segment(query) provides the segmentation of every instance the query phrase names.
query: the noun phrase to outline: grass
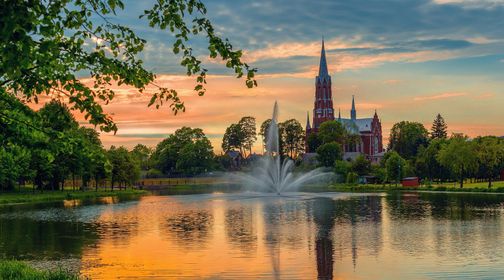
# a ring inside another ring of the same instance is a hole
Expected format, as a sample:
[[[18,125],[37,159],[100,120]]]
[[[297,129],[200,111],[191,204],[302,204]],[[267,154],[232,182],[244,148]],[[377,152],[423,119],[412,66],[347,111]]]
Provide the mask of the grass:
[[[29,266],[25,263],[20,261],[10,260],[0,260],[0,279],[5,280],[76,280],[81,278],[79,276],[62,270],[54,271],[48,271],[38,270]]]
[[[122,196],[143,195],[149,193],[144,190],[129,189],[124,190],[119,190],[113,191],[105,190],[93,191],[95,190],[79,191],[73,191],[69,190],[61,191],[46,191],[42,192],[38,191],[34,192],[18,192],[0,193],[0,204],[24,203],[39,202],[45,202],[58,201],[72,199],[85,199],[101,197],[112,196]]]
[[[483,182],[475,183],[466,183],[463,188],[460,188],[458,184],[450,183],[430,185],[430,186],[423,185],[418,187],[404,187],[400,185],[397,186],[393,185],[380,185],[382,184],[374,185],[371,184],[367,185],[354,185],[354,186],[342,184],[334,184],[327,186],[310,186],[303,189],[306,191],[328,191],[351,192],[369,192],[404,191],[432,191],[455,192],[468,192],[491,193],[504,193],[504,182],[494,182],[492,188],[488,188],[488,183]]]

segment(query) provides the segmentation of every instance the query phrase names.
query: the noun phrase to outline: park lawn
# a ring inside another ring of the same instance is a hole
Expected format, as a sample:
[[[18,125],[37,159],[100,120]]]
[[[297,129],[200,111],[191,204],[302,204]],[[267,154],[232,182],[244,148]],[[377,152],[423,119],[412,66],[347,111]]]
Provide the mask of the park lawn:
[[[118,190],[114,191],[106,190],[102,190],[94,191],[96,190],[78,191],[69,190],[59,191],[49,191],[39,192],[41,191],[29,192],[25,191],[21,192],[0,193],[0,204],[24,203],[37,202],[42,202],[59,201],[73,199],[83,199],[112,196],[124,196],[143,195],[148,193],[146,190],[127,189],[125,190]]]
[[[38,270],[21,261],[9,260],[0,260],[0,279],[5,280],[75,280],[80,279],[80,277],[71,273],[62,270],[56,271],[48,271]]]
[[[377,184],[358,185],[334,184],[326,187],[320,186],[311,186],[307,189],[313,190],[328,191],[355,192],[372,192],[395,191],[436,191],[459,192],[470,192],[493,193],[504,193],[504,181],[492,182],[492,188],[488,188],[488,182],[464,183],[464,187],[460,188],[458,183],[450,183],[436,184],[429,186],[422,185],[418,187],[404,187],[399,184],[398,186],[386,184],[387,185]]]

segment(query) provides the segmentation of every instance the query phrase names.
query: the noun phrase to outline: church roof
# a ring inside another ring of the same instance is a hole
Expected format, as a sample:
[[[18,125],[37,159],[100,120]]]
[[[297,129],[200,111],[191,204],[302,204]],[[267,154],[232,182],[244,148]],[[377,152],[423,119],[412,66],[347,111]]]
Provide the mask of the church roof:
[[[345,119],[343,118],[340,120],[345,128],[350,132],[354,133],[371,131],[372,126],[373,118],[366,118],[351,120],[353,119]]]

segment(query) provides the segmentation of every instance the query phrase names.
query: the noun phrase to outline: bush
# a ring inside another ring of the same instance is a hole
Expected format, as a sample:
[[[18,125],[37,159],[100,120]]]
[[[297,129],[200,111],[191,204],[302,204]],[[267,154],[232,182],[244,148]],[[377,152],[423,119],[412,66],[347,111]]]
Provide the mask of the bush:
[[[347,174],[346,183],[348,185],[357,185],[358,181],[358,174],[354,172],[350,172]]]

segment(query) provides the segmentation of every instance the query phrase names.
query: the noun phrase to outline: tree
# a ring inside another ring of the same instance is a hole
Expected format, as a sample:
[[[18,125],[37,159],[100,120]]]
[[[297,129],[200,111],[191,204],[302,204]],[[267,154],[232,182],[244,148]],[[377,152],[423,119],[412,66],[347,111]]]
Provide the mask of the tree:
[[[29,160],[31,155],[29,150],[17,145],[10,145],[5,147],[3,146],[0,147],[0,186],[2,190],[13,190],[18,179],[29,170]]]
[[[54,1],[4,1],[0,14],[0,87],[5,91],[37,103],[40,94],[52,94],[65,96],[72,108],[85,113],[85,118],[105,131],[116,131],[117,127],[110,116],[103,111],[101,104],[110,102],[115,97],[115,92],[109,88],[112,83],[131,86],[143,92],[149,84],[157,88],[148,105],[156,104],[157,109],[164,102],[170,102],[171,109],[176,113],[184,108],[184,104],[175,90],[158,86],[154,82],[156,75],[145,68],[142,61],[139,57],[143,51],[146,41],[138,36],[130,27],[120,24],[116,12],[125,8],[122,0],[92,0],[88,1],[74,0],[56,0]],[[206,14],[206,7],[199,0],[183,0],[179,1],[157,1],[151,9],[146,9],[139,16],[145,19],[150,27],[168,31],[174,35],[173,51],[174,55],[181,54],[181,64],[189,75],[197,74],[195,90],[199,95],[204,95],[207,70],[203,67],[201,60],[188,43],[199,35],[208,38],[208,49],[210,58],[222,58],[226,67],[234,70],[238,78],[245,74],[246,84],[249,88],[257,85],[254,77],[256,70],[242,61],[242,50],[235,50],[227,39],[220,38]],[[79,80],[77,73],[90,73],[92,85],[88,85]]]
[[[347,131],[339,121],[324,121],[320,126],[318,132],[318,136],[322,143],[327,144],[325,143],[336,142],[340,144],[344,144],[347,139],[348,133]]]
[[[318,134],[316,133],[310,133],[307,137],[307,147],[308,151],[312,152],[316,150],[322,143]]]
[[[356,173],[360,176],[368,175],[371,171],[371,161],[367,160],[363,155],[359,155],[351,164],[351,170]]]
[[[345,160],[336,160],[334,164],[334,170],[336,174],[340,176],[339,178],[343,179],[344,181],[347,176],[347,175],[351,170],[351,163]]]
[[[418,150],[417,156],[415,160],[415,165],[419,176],[423,178],[428,178],[431,182],[435,179],[444,180],[450,177],[449,171],[445,167],[441,165],[437,159],[437,156],[442,147],[447,144],[447,140],[440,138],[440,139],[432,139],[427,147],[420,147]]]
[[[226,152],[236,149],[240,151],[241,156],[244,158],[246,157],[246,151],[249,151],[249,156],[251,153],[252,147],[257,138],[256,135],[256,129],[255,118],[250,116],[244,117],[236,124],[232,124],[227,128],[225,133],[223,137],[222,145],[222,149]]]
[[[504,167],[504,144],[502,140],[497,137],[493,136],[487,136],[483,137],[479,137],[474,140],[480,174],[488,180],[488,188],[491,188],[492,184],[492,179],[498,176],[500,172]]]
[[[167,175],[177,174],[192,175],[210,170],[213,162],[213,151],[209,141],[201,129],[198,128],[182,127],[158,144],[152,156],[152,160],[160,171]],[[192,164],[194,168],[190,168]]]
[[[238,124],[231,124],[226,130],[224,135],[223,138],[222,145],[222,149],[226,152],[231,151],[236,149],[239,150],[243,158],[244,154],[243,148],[244,144],[244,141],[245,137],[241,126]]]
[[[477,169],[478,165],[478,159],[474,143],[470,142],[465,136],[456,135],[451,137],[447,145],[444,145],[439,152],[437,158],[440,164],[450,170],[451,172],[460,183],[460,188],[463,188],[463,182],[465,178]]]
[[[56,100],[52,100],[41,108],[38,113],[40,117],[42,127],[49,136],[49,140],[47,144],[48,149],[52,155],[53,159],[50,166],[50,180],[49,185],[52,190],[57,190],[64,187],[64,182],[70,173],[73,176],[81,171],[81,161],[80,154],[82,151],[82,143],[81,135],[77,132],[78,126],[77,122],[66,105],[60,101]]]
[[[242,140],[243,151],[248,150],[249,152],[249,156],[252,152],[252,147],[255,142],[257,139],[256,125],[256,121],[254,117],[249,116],[243,117],[242,118],[238,123],[240,127],[243,139]]]
[[[176,167],[176,162],[180,156],[180,152],[183,147],[188,144],[207,137],[200,128],[181,127],[183,128],[178,129],[172,134],[158,144],[152,156],[153,163],[163,174],[168,175],[172,174],[177,172]]]
[[[259,135],[261,136],[263,144],[264,149],[266,149],[266,146],[268,138],[268,130],[272,120],[271,119],[267,119],[262,123],[260,128]]]
[[[436,118],[433,122],[431,130],[431,139],[446,139],[447,137],[447,126],[443,117],[439,114],[437,114]]]
[[[393,151],[391,151],[389,156],[385,164],[387,176],[387,180],[390,181],[394,181],[396,186],[397,186],[398,182],[400,182],[404,176],[405,172],[407,168],[407,161],[400,156],[397,152]]]
[[[179,172],[185,175],[191,176],[209,171],[213,168],[214,158],[213,149],[210,142],[207,138],[202,138],[204,139],[199,139],[194,142],[189,143],[182,148],[180,152],[180,156],[176,163],[176,167]]]
[[[422,124],[417,122],[401,121],[401,122],[394,124],[391,130],[390,136],[390,140],[388,149],[396,151],[400,156],[406,159],[412,159],[415,157],[420,146],[427,146],[428,142],[428,132]]]
[[[282,135],[281,135],[283,146],[282,145],[283,150],[283,154],[287,155],[291,158],[295,158],[304,151],[305,134],[304,130],[301,125],[296,119],[291,119],[286,121],[281,124],[282,130]]]
[[[342,156],[342,149],[340,144],[335,142],[331,142],[322,145],[316,150],[317,154],[317,159],[320,163],[322,166],[329,167],[333,167],[335,164],[336,160],[341,160]]]
[[[135,181],[139,179],[140,174],[140,170],[138,162],[137,162],[126,148],[122,146],[118,148],[113,146],[108,150],[107,155],[112,167],[111,174],[111,189],[113,190],[116,182],[118,183],[120,188],[123,186],[133,185]]]
[[[142,171],[146,171],[150,169],[151,168],[150,163],[150,158],[153,152],[153,150],[145,145],[141,144],[137,144],[133,149],[131,152],[134,159],[138,161],[141,169]]]

